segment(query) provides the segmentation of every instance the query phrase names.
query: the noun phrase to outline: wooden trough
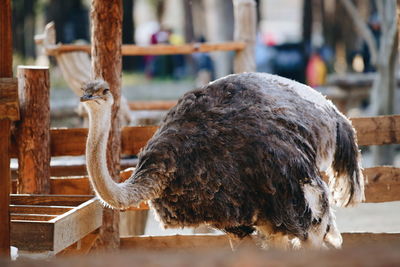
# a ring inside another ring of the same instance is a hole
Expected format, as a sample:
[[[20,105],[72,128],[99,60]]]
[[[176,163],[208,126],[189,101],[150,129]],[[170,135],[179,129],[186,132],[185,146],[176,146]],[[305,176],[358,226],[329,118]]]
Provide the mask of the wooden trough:
[[[98,199],[91,196],[42,195],[17,195],[13,194],[11,197],[10,214],[11,220],[11,244],[21,250],[41,252],[45,251],[55,254],[75,243],[100,227],[102,223],[102,214],[103,208]]]

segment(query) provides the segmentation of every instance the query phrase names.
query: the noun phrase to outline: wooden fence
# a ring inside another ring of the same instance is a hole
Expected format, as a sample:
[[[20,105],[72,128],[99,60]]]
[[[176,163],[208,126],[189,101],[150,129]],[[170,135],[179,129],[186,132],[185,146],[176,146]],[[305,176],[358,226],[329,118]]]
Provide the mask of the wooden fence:
[[[121,248],[163,249],[170,248],[195,248],[224,247],[228,246],[227,238],[222,235],[195,235],[190,236],[145,237],[141,236],[126,237],[121,239]],[[400,115],[357,118],[351,119],[356,131],[360,146],[395,144],[400,144]],[[364,174],[367,180],[365,191],[367,203],[378,203],[392,201],[400,201],[400,169],[392,166],[380,166],[363,169]],[[87,129],[81,128],[79,129],[51,129],[49,146],[52,156],[71,156],[84,155]],[[50,194],[81,195],[93,194],[87,176],[78,177],[50,177]],[[144,127],[125,127],[122,131],[122,141],[121,150],[125,154],[137,154],[157,129],[154,125]],[[400,233],[383,234],[365,233],[344,233],[344,239],[346,246],[353,246],[357,244],[368,242],[400,242]],[[133,169],[121,172],[122,180],[128,178]],[[16,157],[16,145],[12,142],[10,157]],[[140,207],[131,208],[130,210],[145,210],[149,207],[143,202]]]
[[[357,132],[358,144],[361,146],[380,145],[395,144],[400,144],[400,115],[352,118],[352,122]],[[392,166],[378,166],[369,168],[363,170],[365,176],[367,180],[366,191],[366,202],[373,202],[400,201],[400,169]],[[88,128],[78,128],[74,129],[50,129],[50,142],[49,144],[51,156],[77,156],[85,154],[85,149],[86,139]],[[128,155],[135,155],[148,141],[157,129],[157,126],[137,126],[135,127],[124,127],[121,134],[122,143],[121,148],[122,153]],[[65,177],[55,177],[51,178],[51,193],[69,192],[67,194],[81,194],[84,192],[91,192],[87,176],[69,178]],[[16,142],[11,144],[10,157],[17,157],[17,151]]]

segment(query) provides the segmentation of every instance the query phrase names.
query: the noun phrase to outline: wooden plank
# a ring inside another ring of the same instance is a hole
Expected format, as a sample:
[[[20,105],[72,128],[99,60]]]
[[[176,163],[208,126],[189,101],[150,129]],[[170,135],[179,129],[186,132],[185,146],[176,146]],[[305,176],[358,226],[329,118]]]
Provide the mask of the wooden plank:
[[[72,207],[63,206],[55,206],[35,205],[10,205],[10,212],[16,214],[39,214],[56,215],[60,215],[72,209]]]
[[[342,233],[343,241],[343,248],[357,247],[364,246],[368,246],[391,245],[400,245],[400,233],[373,233],[365,232],[363,233]]]
[[[44,195],[22,194],[11,194],[11,204],[16,205],[42,205],[65,206],[76,206],[80,205],[84,202],[89,200],[93,198],[92,196],[83,196],[75,195],[77,196],[59,195]]]
[[[10,138],[10,131],[11,121],[7,119],[0,119],[0,191],[0,216],[1,220],[0,227],[0,257],[9,257],[10,249],[10,222],[9,218],[10,188],[11,177],[10,176],[10,160],[8,154],[9,154]]]
[[[13,55],[12,34],[12,17],[11,4],[11,0],[0,0],[1,11],[0,24],[0,77],[12,77],[13,73],[12,72],[12,64],[13,60],[12,55]]]
[[[18,88],[18,84],[17,79],[13,78],[0,78],[0,119],[4,119],[6,118],[14,121],[19,119],[20,114],[19,113],[19,109]]]
[[[393,115],[389,116],[383,116],[363,118],[351,118],[353,124],[357,131],[358,142],[360,146],[369,145],[378,145],[395,143],[399,143],[400,139],[400,115]],[[87,128],[75,128],[71,129],[50,129],[51,149],[51,156],[71,156],[84,155],[87,132]],[[133,127],[124,127],[121,134],[122,148],[122,153],[132,155],[137,154],[142,147],[146,144],[148,140],[157,130],[157,126],[137,126]],[[11,157],[16,157],[16,143],[11,143]]]
[[[91,187],[89,180],[87,176],[83,176],[79,177],[65,177],[51,178],[50,183],[51,190],[51,194],[66,195],[94,195],[94,193]]]
[[[377,167],[367,168],[363,170],[365,176],[367,180],[367,183],[365,187],[366,201],[368,203],[376,203],[392,201],[400,201],[400,168],[388,166],[379,166]],[[79,177],[54,177],[50,179],[51,190],[51,194],[85,195],[92,195],[93,193],[87,176],[81,176]],[[131,176],[133,170],[128,170],[120,174],[122,181]],[[127,210],[144,210],[149,209],[147,205],[143,203],[138,207],[132,207]]]
[[[400,143],[400,115],[389,115],[387,116],[365,117],[355,118],[351,118],[353,125],[357,132],[358,143],[360,146],[379,145],[392,144],[396,144]]]
[[[87,128],[74,128],[70,129],[50,129],[50,144],[51,156],[75,156],[84,155],[88,130]],[[155,126],[137,126],[133,127],[124,127],[121,134],[122,148],[122,154],[133,155],[138,153],[142,147],[144,147],[147,142],[158,128]],[[12,142],[10,156],[12,157],[16,157],[16,144]]]
[[[11,209],[16,213],[11,213],[12,221],[12,244],[23,250],[37,251],[46,250],[56,253],[74,243],[101,226],[102,216],[102,206],[96,198],[85,196],[63,196],[29,195],[12,195],[12,202],[20,204],[23,203],[37,203],[41,206],[21,206],[11,205]],[[75,206],[70,208],[66,205]],[[55,207],[55,205],[65,205]],[[47,207],[43,205],[52,205]]]
[[[126,127],[122,130],[121,143],[122,147],[121,152],[122,154],[131,155],[135,155],[139,153],[140,149],[146,145],[148,141],[154,134],[158,128],[157,126],[145,126],[141,127]]]
[[[0,95],[0,216],[1,220],[0,227],[0,258],[10,258],[10,216],[9,212],[10,192],[10,160],[8,155],[10,147],[10,119],[15,120],[19,118],[18,102],[18,98],[15,94],[17,91],[14,86],[15,82],[7,79],[13,76],[12,66],[13,58],[12,31],[12,19],[11,0],[0,0],[1,13],[0,20]]]
[[[100,227],[102,224],[103,212],[103,208],[98,199],[92,197],[92,199],[65,213],[57,217],[51,221],[55,223],[54,230],[54,247],[53,249],[54,253],[57,253],[73,244]]]
[[[128,104],[130,109],[133,110],[168,110],[177,104],[177,101],[129,101]]]
[[[54,224],[47,222],[18,221],[13,221],[11,224],[11,245],[12,245],[20,249],[18,250],[39,251],[51,251],[53,248],[53,234]]]
[[[80,256],[88,254],[94,245],[99,235],[98,230],[95,231],[89,234],[77,242],[65,249],[61,251],[56,255],[58,256],[65,256],[78,255]]]
[[[94,195],[91,185],[89,181],[88,176],[84,176],[72,177],[52,177],[50,181],[51,189],[51,194],[66,195]],[[134,169],[130,168],[120,172],[121,182],[126,180],[131,176]]]
[[[167,55],[182,54],[203,53],[219,51],[236,51],[243,50],[247,45],[243,42],[226,42],[224,43],[201,43],[178,45],[165,45],[161,44],[144,47],[144,46],[127,45],[122,47],[122,55]]]
[[[367,168],[363,170],[365,176],[368,182],[365,187],[366,201],[368,203],[375,203],[393,201],[400,201],[400,168],[388,166],[380,166],[378,167]],[[82,176],[80,177],[62,177],[58,178],[54,177],[51,180],[51,192],[55,194],[63,194],[76,195],[93,194],[87,176]],[[132,175],[132,170],[128,170],[120,173],[121,181],[123,181]],[[127,210],[144,210],[148,209],[147,204],[143,203],[138,207],[132,207]]]
[[[257,31],[257,18],[256,1],[252,0],[241,0],[239,1],[233,1],[234,7],[234,18],[235,20],[234,37],[236,41],[240,41],[245,43],[245,47],[236,54],[234,60],[234,73],[251,72],[256,72],[255,52],[255,48]]]
[[[393,201],[400,201],[400,168],[389,166],[377,166],[379,167],[366,168],[363,172],[367,180],[367,183],[365,187],[366,203],[375,203]]]
[[[79,163],[71,165],[52,165],[50,168],[51,177],[53,178],[58,177],[83,176],[87,176],[86,163],[84,159],[81,164]],[[129,168],[134,167],[137,165],[138,159],[136,158],[128,158],[126,159],[121,159],[121,170],[125,170]],[[15,186],[15,189],[17,185],[17,180],[14,180],[17,175],[17,170],[15,169],[11,169],[12,179],[12,186],[13,190]],[[11,192],[17,192],[16,189]],[[51,185],[51,181],[50,179],[50,183]]]
[[[171,236],[141,236],[125,237],[121,237],[121,249],[149,250],[153,250],[180,249],[209,249],[224,248],[229,249],[230,245],[228,237],[225,235],[175,235]]]
[[[167,45],[161,44],[148,46],[126,45],[122,45],[122,55],[127,56],[150,55],[166,55],[185,54],[189,54],[201,52],[202,53],[220,51],[238,51],[242,50],[246,47],[246,43],[237,41],[238,42],[211,43],[199,43],[179,45]],[[91,53],[91,49],[90,45],[73,45],[64,44],[55,47],[51,49],[47,49],[47,53],[51,55],[55,55],[59,53],[73,52],[80,51],[84,52]]]
[[[18,154],[18,193],[41,194],[45,194],[50,192],[50,186],[49,182],[50,176],[50,136],[49,132],[50,128],[50,108],[49,93],[50,89],[49,78],[49,67],[27,66],[18,66],[18,83],[21,106],[20,110],[21,114],[21,120],[17,125],[15,134]]]
[[[53,215],[41,214],[19,214],[11,213],[11,220],[14,221],[49,221],[57,217],[58,216]]]
[[[85,153],[86,140],[88,132],[88,128],[74,128],[72,129],[51,129],[50,134],[50,147],[52,156],[60,156],[67,155],[71,156],[84,155]]]
[[[122,21],[123,13],[121,0],[110,0],[106,1],[98,0],[93,0],[91,3],[91,11],[90,16],[92,24],[91,27],[91,47],[92,73],[91,77],[104,79],[110,85],[110,91],[113,95],[114,101],[111,112],[110,130],[107,144],[106,159],[107,168],[112,178],[118,183],[119,178],[121,150],[121,133],[120,116],[122,63]],[[99,234],[98,242],[96,244],[100,247],[113,250],[119,248],[119,211],[111,209],[104,209],[102,215],[103,219]]]
[[[222,248],[229,249],[230,247],[228,237],[225,235],[175,235],[171,236],[144,236],[122,237],[121,240],[121,249],[150,250],[172,250],[180,249],[178,250],[187,249],[218,249]],[[342,233],[343,239],[343,247],[348,248],[363,245],[393,244],[400,245],[400,233]],[[246,239],[242,245],[241,243],[241,249],[244,246],[254,246],[252,239]]]

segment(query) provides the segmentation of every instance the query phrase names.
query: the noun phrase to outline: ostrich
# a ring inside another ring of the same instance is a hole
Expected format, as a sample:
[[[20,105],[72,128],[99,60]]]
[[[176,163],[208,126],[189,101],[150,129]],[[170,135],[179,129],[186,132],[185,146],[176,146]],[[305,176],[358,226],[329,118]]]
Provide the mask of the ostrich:
[[[330,204],[345,206],[356,204],[364,199],[364,182],[360,167],[360,158],[354,130],[349,120],[328,100],[310,87],[275,75],[256,73],[245,73],[226,76],[198,89],[187,92],[167,114],[156,132],[138,156],[139,160],[136,170],[129,179],[122,183],[114,183],[106,167],[106,147],[110,125],[110,117],[113,98],[107,83],[102,80],[91,81],[84,86],[82,99],[88,111],[90,123],[86,149],[87,167],[91,183],[97,195],[105,204],[117,209],[124,209],[147,200],[165,228],[193,227],[203,224],[225,231],[236,242],[256,231],[262,247],[294,248],[322,248],[328,245],[339,248],[342,242]],[[321,177],[321,171],[329,175],[329,187]]]

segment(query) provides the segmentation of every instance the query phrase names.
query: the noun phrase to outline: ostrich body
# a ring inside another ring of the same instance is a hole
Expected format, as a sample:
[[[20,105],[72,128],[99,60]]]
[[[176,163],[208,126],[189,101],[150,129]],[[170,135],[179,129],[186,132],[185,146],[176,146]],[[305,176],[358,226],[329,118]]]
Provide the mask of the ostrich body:
[[[364,186],[359,164],[359,154],[354,131],[349,121],[323,96],[308,86],[274,75],[255,73],[245,73],[224,77],[199,89],[186,93],[168,113],[157,131],[139,155],[139,162],[133,175],[123,183],[117,184],[111,178],[106,167],[106,146],[110,124],[110,116],[113,99],[106,83],[102,81],[91,82],[85,85],[83,98],[89,113],[90,124],[86,152],[89,177],[95,191],[101,200],[113,208],[123,209],[147,200],[155,211],[164,227],[171,228],[207,224],[239,238],[249,235],[256,230],[262,238],[262,245],[287,248],[292,244],[308,247],[323,247],[325,242],[340,248],[342,241],[329,203],[335,203],[339,206],[346,206],[360,202],[364,197]],[[320,178],[323,170],[329,175],[329,186]]]

